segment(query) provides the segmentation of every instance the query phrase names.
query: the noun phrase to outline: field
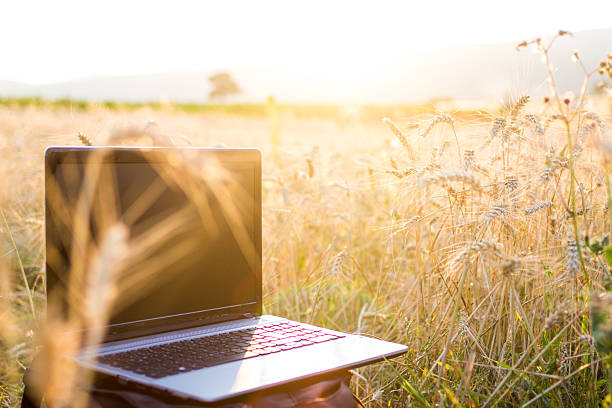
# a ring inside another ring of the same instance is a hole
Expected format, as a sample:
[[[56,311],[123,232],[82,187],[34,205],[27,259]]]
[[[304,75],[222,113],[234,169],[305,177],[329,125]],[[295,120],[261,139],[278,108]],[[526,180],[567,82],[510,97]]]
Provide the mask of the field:
[[[431,108],[366,107],[322,108],[298,115],[299,109],[261,105],[249,114],[229,111],[201,111],[145,106],[122,109],[101,105],[73,109],[69,106],[5,103],[0,108],[2,272],[0,276],[0,406],[15,407],[20,395],[20,378],[38,340],[49,342],[49,327],[41,328],[44,301],[43,238],[43,151],[49,145],[78,145],[88,138],[93,144],[168,144],[259,148],[263,154],[263,259],[265,312],[345,331],[365,334],[409,345],[410,352],[397,360],[355,370],[352,387],[367,407],[406,406],[600,406],[608,392],[612,326],[606,315],[612,302],[605,293],[610,283],[610,189],[607,162],[611,147],[606,140],[612,112],[609,97],[588,98],[580,110],[579,101],[534,101],[518,96],[507,104],[484,112],[458,111],[439,114]],[[53,395],[61,403],[71,396],[68,377],[62,377],[63,388],[56,384]]]

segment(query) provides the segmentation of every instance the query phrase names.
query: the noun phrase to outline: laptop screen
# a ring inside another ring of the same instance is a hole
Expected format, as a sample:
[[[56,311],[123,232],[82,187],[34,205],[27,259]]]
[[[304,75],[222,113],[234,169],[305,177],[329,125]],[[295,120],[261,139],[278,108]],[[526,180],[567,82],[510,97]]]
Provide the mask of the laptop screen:
[[[226,317],[236,313],[257,312],[261,304],[261,238],[260,165],[259,154],[254,150],[158,149],[112,149],[51,150],[47,155],[46,211],[47,241],[47,283],[49,296],[60,300],[61,308],[67,309],[70,302],[88,306],[91,313],[92,283],[112,294],[107,319],[111,335],[127,332],[134,328],[173,329],[174,325]],[[104,262],[108,262],[107,283],[94,275],[104,268]],[[112,231],[123,230],[122,241],[116,244],[110,236]],[[79,217],[87,220],[79,224]]]

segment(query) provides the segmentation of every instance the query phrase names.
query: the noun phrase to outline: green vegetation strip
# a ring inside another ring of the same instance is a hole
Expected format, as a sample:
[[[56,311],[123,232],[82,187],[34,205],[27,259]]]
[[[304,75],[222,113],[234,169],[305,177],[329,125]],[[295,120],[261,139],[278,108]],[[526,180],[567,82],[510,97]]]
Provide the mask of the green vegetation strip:
[[[64,109],[86,112],[95,109],[105,109],[111,111],[133,111],[141,109],[163,110],[191,114],[218,113],[232,115],[256,117],[265,117],[281,113],[298,118],[328,118],[341,120],[349,122],[357,117],[361,120],[370,120],[379,122],[381,117],[392,114],[397,116],[410,115],[430,114],[437,109],[431,104],[412,104],[388,106],[384,105],[353,105],[348,106],[335,104],[279,104],[257,103],[222,104],[192,103],[133,102],[104,101],[96,102],[64,98],[60,99],[49,100],[38,97],[0,97],[0,106],[14,109],[19,108],[23,109],[31,107],[39,108]],[[479,112],[473,111],[464,111],[454,114],[476,116]]]

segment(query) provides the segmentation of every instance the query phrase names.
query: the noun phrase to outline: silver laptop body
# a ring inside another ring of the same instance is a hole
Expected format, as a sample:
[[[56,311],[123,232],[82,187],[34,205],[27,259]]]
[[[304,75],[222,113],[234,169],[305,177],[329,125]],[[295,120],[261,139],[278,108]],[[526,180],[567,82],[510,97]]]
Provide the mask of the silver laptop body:
[[[97,361],[80,358],[81,364],[139,387],[151,387],[179,397],[206,402],[214,402],[295,381],[361,366],[405,353],[406,346],[359,335],[348,334],[262,314],[261,185],[261,155],[254,149],[83,147],[50,147],[45,152],[45,179],[47,290],[49,298],[65,299],[71,267],[72,230],[58,208],[75,208],[87,173],[92,167],[98,171],[98,181],[112,179],[113,193],[96,196],[92,205],[102,212],[114,211],[117,218],[130,227],[130,239],[140,242],[160,230],[171,231],[167,240],[153,247],[150,259],[178,253],[176,261],[159,267],[160,262],[150,263],[160,271],[151,272],[147,262],[134,266],[133,277],[146,276],[141,287],[138,279],[125,279],[132,286],[120,286],[117,304],[105,329],[105,341],[96,349]],[[92,222],[90,236],[97,243],[104,230]],[[196,163],[190,168],[201,180],[195,181],[179,166]],[[171,222],[177,213],[185,214],[184,223]],[[194,202],[203,203],[205,210],[193,207]],[[92,219],[101,219],[92,209]]]

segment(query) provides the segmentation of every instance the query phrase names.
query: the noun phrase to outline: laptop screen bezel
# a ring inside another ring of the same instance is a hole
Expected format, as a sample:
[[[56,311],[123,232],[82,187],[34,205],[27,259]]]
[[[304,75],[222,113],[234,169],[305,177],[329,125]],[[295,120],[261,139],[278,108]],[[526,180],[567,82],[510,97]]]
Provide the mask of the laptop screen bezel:
[[[64,163],[76,163],[80,164],[100,162],[108,164],[144,162],[152,162],[144,159],[147,153],[180,152],[185,151],[201,153],[203,155],[213,155],[222,163],[253,165],[254,189],[254,245],[259,259],[253,262],[255,275],[255,302],[251,304],[230,306],[222,308],[205,310],[184,314],[110,325],[106,326],[106,335],[105,342],[122,340],[145,335],[198,326],[234,319],[244,316],[258,316],[262,314],[262,238],[261,171],[261,152],[256,149],[231,149],[221,148],[175,147],[74,147],[55,146],[45,149],[45,219],[50,217],[47,192],[50,191],[50,184],[58,165]],[[53,235],[50,224],[45,221],[45,246],[46,254],[54,243],[49,241]],[[169,155],[155,153],[155,163],[165,163]],[[50,266],[46,261],[46,269],[48,275]],[[49,294],[48,279],[44,280]],[[95,152],[102,154],[91,154]]]

